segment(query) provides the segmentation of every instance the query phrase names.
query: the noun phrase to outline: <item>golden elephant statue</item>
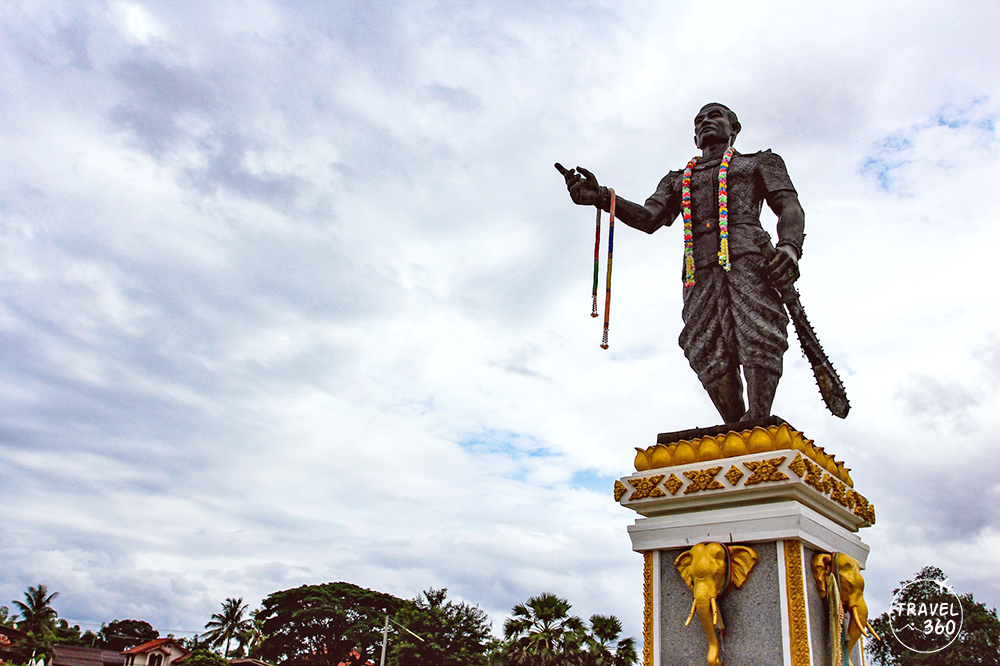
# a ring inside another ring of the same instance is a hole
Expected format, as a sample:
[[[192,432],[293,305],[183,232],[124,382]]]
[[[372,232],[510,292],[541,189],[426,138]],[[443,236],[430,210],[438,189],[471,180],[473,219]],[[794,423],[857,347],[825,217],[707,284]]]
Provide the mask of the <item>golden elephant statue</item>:
[[[839,651],[844,650],[848,656],[862,635],[868,637],[870,632],[877,639],[882,640],[868,622],[868,609],[863,594],[865,585],[860,566],[857,560],[843,553],[818,553],[812,558],[811,567],[821,598],[827,599],[830,615],[831,637],[834,652],[833,659],[836,664],[842,663]],[[841,641],[842,631],[838,606],[842,608],[849,619],[846,641]]]
[[[679,555],[675,561],[675,565],[684,581],[693,592],[694,599],[685,626],[689,625],[696,611],[708,641],[707,662],[709,666],[721,666],[717,628],[721,631],[725,628],[718,605],[717,599],[734,587],[741,588],[759,559],[757,552],[749,547],[711,542],[696,545]]]

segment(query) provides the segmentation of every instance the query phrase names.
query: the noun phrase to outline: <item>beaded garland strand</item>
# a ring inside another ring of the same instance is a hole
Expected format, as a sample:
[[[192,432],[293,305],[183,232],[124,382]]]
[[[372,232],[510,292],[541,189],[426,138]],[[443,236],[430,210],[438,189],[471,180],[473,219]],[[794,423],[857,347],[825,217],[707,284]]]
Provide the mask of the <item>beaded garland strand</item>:
[[[694,275],[695,271],[693,247],[693,237],[691,203],[691,185],[693,168],[700,158],[696,156],[689,161],[683,174],[682,183],[681,203],[684,226],[684,255],[685,267],[684,284],[685,290],[695,285]],[[734,150],[730,145],[723,155],[718,175],[719,186],[718,190],[720,241],[720,249],[718,253],[718,263],[727,271],[731,271],[728,236],[727,175]]]

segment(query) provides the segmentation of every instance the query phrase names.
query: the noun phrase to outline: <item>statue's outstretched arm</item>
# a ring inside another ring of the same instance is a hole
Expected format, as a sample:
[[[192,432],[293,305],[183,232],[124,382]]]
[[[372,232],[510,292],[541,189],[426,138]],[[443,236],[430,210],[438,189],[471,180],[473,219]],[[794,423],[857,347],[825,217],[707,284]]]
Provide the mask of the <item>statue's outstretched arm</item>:
[[[586,169],[578,166],[574,169],[567,169],[557,162],[555,166],[564,177],[572,200],[579,205],[595,205],[606,212],[610,212],[610,193],[607,187],[600,186],[596,177]],[[650,234],[664,224],[658,220],[659,211],[632,202],[616,194],[616,217],[629,226]]]

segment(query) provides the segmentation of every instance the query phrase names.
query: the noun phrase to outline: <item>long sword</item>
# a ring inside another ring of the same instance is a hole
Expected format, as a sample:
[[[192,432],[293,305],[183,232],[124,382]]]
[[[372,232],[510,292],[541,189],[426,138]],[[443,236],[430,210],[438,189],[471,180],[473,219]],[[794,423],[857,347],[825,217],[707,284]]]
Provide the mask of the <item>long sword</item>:
[[[793,285],[785,289],[778,289],[779,294],[793,324],[803,353],[810,364],[822,397],[826,405],[832,414],[840,418],[846,418],[850,407],[845,388],[831,361],[824,351],[812,326],[808,320],[797,290]],[[775,251],[769,240],[763,247],[765,262],[769,262]]]

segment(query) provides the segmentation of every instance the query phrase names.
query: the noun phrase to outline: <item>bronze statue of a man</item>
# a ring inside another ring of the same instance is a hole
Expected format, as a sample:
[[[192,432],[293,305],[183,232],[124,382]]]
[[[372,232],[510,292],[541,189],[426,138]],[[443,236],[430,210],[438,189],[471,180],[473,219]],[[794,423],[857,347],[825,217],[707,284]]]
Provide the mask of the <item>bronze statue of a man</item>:
[[[728,152],[741,128],[735,113],[720,103],[705,104],[694,119],[695,144],[703,153],[684,170],[670,171],[642,206],[616,196],[616,216],[626,224],[649,234],[673,223],[680,213],[690,217],[690,246],[685,255],[685,283],[682,315],[684,326],[678,341],[725,423],[769,417],[787,346],[787,316],[777,289],[788,289],[799,276],[798,265],[804,237],[804,214],[781,157],[768,150],[751,154]],[[609,211],[610,194],[588,170],[563,170],[571,199],[578,205],[594,205]],[[762,228],[759,218],[764,201],[778,217],[778,244],[772,255],[769,234]],[[744,403],[740,366],[746,379],[749,410]],[[720,215],[720,201],[727,202],[728,215]]]

